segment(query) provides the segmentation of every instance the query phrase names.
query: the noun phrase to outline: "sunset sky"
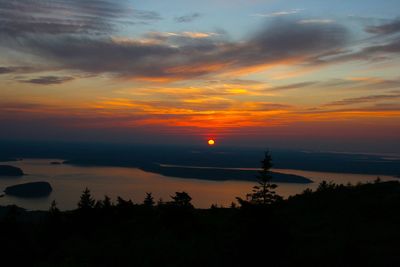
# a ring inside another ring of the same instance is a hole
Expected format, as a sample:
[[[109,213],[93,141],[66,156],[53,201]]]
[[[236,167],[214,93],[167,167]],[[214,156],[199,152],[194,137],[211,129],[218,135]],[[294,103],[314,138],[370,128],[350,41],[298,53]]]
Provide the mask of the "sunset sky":
[[[297,0],[205,0],[201,1],[153,0],[139,1],[123,0],[0,0],[0,138],[4,140],[42,140],[126,142],[144,144],[154,143],[179,145],[202,144],[213,137],[218,145],[264,146],[345,151],[400,152],[400,0],[349,0],[345,1]]]

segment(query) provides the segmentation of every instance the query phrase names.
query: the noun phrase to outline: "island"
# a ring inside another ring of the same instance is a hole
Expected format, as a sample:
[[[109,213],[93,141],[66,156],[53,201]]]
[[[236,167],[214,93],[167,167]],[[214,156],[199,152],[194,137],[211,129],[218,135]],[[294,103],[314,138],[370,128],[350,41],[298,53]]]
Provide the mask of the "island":
[[[19,161],[23,159],[12,158],[6,157],[0,157],[0,162],[4,162]]]
[[[31,183],[27,183],[15,185],[7,187],[4,191],[5,194],[18,197],[34,198],[39,197],[44,197],[48,196],[52,192],[52,188],[50,184],[47,182],[29,182]]]
[[[169,164],[163,164],[141,161],[136,162],[125,160],[120,158],[112,160],[98,159],[93,158],[89,159],[84,159],[79,159],[65,160],[62,164],[68,164],[80,166],[113,166],[138,168],[146,172],[156,173],[164,176],[189,179],[194,179],[218,181],[255,181],[258,174],[256,169],[225,168],[221,167],[186,166]],[[281,173],[279,172],[271,171],[272,178],[272,182],[279,183],[309,184],[315,182],[310,179],[299,175]]]
[[[20,168],[9,165],[0,165],[0,176],[23,176],[24,174],[24,172]]]
[[[258,174],[257,170],[234,169],[224,168],[193,167],[187,166],[172,166],[156,164],[150,164],[145,167],[139,167],[144,171],[156,173],[160,174],[164,176],[173,177],[208,180],[221,181],[235,180],[238,181],[255,181]],[[272,177],[272,182],[281,183],[290,183],[305,184],[314,183],[311,179],[298,175],[281,173],[272,171],[271,173]]]
[[[53,161],[49,163],[52,165],[61,165],[64,163],[57,161]]]

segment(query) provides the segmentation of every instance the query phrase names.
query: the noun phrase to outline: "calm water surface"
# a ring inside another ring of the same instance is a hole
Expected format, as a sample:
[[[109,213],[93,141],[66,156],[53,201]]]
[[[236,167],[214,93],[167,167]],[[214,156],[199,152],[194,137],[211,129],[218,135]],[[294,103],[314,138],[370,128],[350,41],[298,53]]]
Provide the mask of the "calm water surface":
[[[85,167],[69,165],[50,165],[51,161],[63,161],[55,159],[25,159],[21,161],[0,163],[20,167],[27,175],[20,178],[10,177],[0,177],[0,191],[11,185],[36,181],[47,181],[52,185],[53,191],[50,196],[45,198],[29,199],[7,196],[0,198],[0,205],[14,204],[32,210],[44,210],[48,209],[52,200],[56,200],[60,209],[66,210],[75,208],[81,193],[85,187],[89,188],[96,199],[102,199],[105,194],[114,199],[118,196],[138,202],[142,202],[146,192],[152,192],[156,200],[160,198],[167,201],[177,191],[186,191],[192,196],[194,205],[199,208],[206,208],[213,204],[228,206],[238,196],[244,197],[246,193],[250,191],[254,183],[237,181],[211,181],[191,179],[174,178],[147,172],[134,168],[112,167]],[[322,180],[333,181],[337,183],[352,183],[374,181],[377,175],[346,174],[280,169],[274,169],[279,172],[300,175],[311,179],[316,182],[312,184],[279,184],[277,192],[285,197],[299,193],[308,188],[315,189]],[[396,178],[388,176],[380,176],[382,180],[391,180]]]

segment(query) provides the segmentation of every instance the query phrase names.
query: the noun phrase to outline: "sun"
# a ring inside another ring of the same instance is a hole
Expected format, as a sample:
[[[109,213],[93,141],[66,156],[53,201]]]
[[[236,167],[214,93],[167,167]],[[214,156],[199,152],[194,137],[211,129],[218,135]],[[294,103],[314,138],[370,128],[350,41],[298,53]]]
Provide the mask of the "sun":
[[[208,145],[211,146],[215,145],[215,141],[213,139],[209,139],[208,141]]]

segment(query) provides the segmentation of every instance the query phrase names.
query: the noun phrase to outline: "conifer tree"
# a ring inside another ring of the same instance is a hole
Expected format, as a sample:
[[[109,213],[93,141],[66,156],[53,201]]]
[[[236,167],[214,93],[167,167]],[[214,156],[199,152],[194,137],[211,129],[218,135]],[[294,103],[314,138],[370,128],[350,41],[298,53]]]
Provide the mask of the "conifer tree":
[[[268,150],[267,152],[266,150],[264,158],[261,162],[262,169],[258,172],[257,179],[257,185],[253,187],[252,193],[248,194],[247,197],[251,203],[256,204],[260,204],[265,205],[270,204],[282,198],[273,190],[277,188],[277,185],[271,182],[272,176],[270,169],[272,168],[272,158]]]
[[[111,203],[111,198],[106,195],[105,194],[104,199],[102,202],[103,209],[110,209],[113,205],[112,201]]]
[[[93,208],[94,208],[95,202],[95,201],[92,197],[89,189],[86,186],[86,188],[83,192],[80,198],[80,200],[78,204],[78,209],[83,210],[89,210]]]
[[[56,214],[60,213],[60,211],[57,206],[57,204],[55,200],[54,199],[51,203],[49,210],[49,213],[52,214]]]
[[[175,206],[183,208],[193,208],[193,206],[191,203],[192,198],[190,197],[188,193],[184,192],[177,192],[176,191],[175,196],[171,196],[171,197],[173,200],[172,204]]]
[[[144,200],[143,204],[148,207],[153,207],[155,203],[154,199],[151,192],[149,193],[146,192],[146,196]]]

